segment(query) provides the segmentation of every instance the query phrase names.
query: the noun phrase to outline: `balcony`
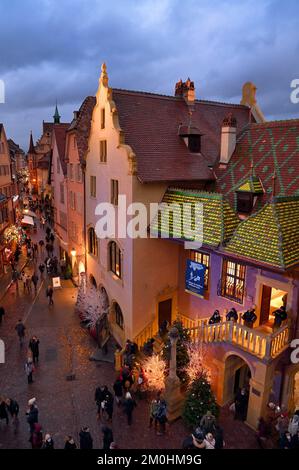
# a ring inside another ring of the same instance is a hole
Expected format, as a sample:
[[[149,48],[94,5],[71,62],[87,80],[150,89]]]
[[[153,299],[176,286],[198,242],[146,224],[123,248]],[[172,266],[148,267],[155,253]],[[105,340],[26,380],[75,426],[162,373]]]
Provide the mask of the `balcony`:
[[[208,318],[193,320],[180,314],[179,319],[190,332],[191,338],[193,343],[201,342],[205,344],[226,343],[232,344],[236,347],[253,355],[266,362],[270,361],[279,355],[288,348],[290,340],[290,324],[284,324],[274,332],[266,332],[261,327],[253,328],[248,328],[239,320],[238,322],[228,321],[223,322],[213,325],[208,325]]]

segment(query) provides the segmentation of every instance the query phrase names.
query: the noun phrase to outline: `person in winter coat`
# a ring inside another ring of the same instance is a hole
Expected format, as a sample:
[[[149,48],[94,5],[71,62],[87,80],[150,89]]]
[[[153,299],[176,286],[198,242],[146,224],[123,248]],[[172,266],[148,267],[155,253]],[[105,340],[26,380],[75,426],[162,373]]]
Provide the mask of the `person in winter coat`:
[[[157,397],[151,401],[150,406],[150,411],[149,428],[151,428],[153,423],[154,423],[154,427],[155,431],[157,430],[158,420],[157,421],[157,416],[159,408],[160,400],[160,392],[158,392],[157,395]]]
[[[159,430],[157,433],[157,435],[164,435],[166,430],[167,416],[167,408],[166,401],[162,399],[161,399],[159,403],[157,413],[156,418],[159,424]]]
[[[77,449],[77,446],[73,438],[71,437],[73,436],[67,436],[65,440],[65,444],[64,449],[67,450],[72,450]]]
[[[29,384],[33,383],[33,375],[34,369],[33,362],[31,358],[32,357],[28,357],[26,362],[24,366],[25,372],[27,377],[28,383]]]
[[[215,310],[213,314],[210,318],[208,322],[210,324],[216,324],[221,322],[221,318],[220,315],[219,310]]]
[[[228,321],[232,321],[237,322],[238,320],[238,314],[235,308],[231,308],[227,314],[226,315],[226,320]]]
[[[50,434],[46,434],[45,437],[42,447],[42,449],[50,449],[48,450],[54,449],[54,442]]]
[[[38,408],[36,405],[36,399],[34,398],[28,401],[29,408],[26,414],[27,414],[27,421],[30,427],[30,432],[33,433],[35,424],[38,423],[38,412],[39,414]]]
[[[9,424],[9,420],[7,406],[4,398],[2,396],[0,399],[0,421],[5,420],[7,425]]]
[[[282,449],[291,449],[292,447],[291,436],[289,432],[286,432],[282,434],[279,440],[279,447]]]
[[[110,446],[113,441],[114,441],[113,437],[113,433],[111,429],[109,427],[105,426],[103,426],[101,430],[102,430],[103,436],[103,449],[108,450],[110,449]]]
[[[80,432],[79,434],[80,442],[80,449],[93,449],[93,440],[89,431],[89,428],[87,427],[83,427]]]
[[[183,441],[182,448],[185,449],[201,449],[199,450],[205,449],[206,445],[204,438],[204,433],[199,429],[201,428],[197,428],[191,436],[189,436]]]
[[[6,401],[7,408],[11,416],[13,421],[15,421],[18,419],[19,409],[19,405],[16,400],[14,400],[10,398],[9,397]]]
[[[115,397],[117,405],[120,405],[122,400],[123,392],[122,382],[119,377],[118,377],[114,383],[113,388],[115,395]]]
[[[298,433],[299,427],[299,415],[295,414],[294,415],[290,421],[289,423],[288,430],[292,437],[296,435]]]
[[[104,406],[104,410],[107,414],[109,423],[110,422],[112,422],[113,411],[114,403],[114,398],[111,392],[108,390],[105,396]]]
[[[29,441],[31,442],[32,448],[33,449],[41,449],[43,445],[43,439],[42,428],[40,424],[39,423],[35,423],[33,427],[33,431],[30,437]]]
[[[36,364],[39,360],[39,344],[40,342],[36,336],[34,336],[30,339],[29,346],[30,351],[31,349],[33,359],[33,363]]]
[[[204,440],[206,450],[207,449],[215,449],[215,441],[214,437],[212,433],[207,433]]]
[[[281,414],[277,419],[276,429],[277,429],[279,433],[280,439],[284,436],[287,431],[288,433],[289,421],[288,414],[286,413],[281,413]]]
[[[134,409],[137,405],[135,401],[132,397],[130,393],[131,392],[127,392],[125,396],[124,405],[124,411],[127,416],[127,420],[129,426],[130,425],[132,424],[132,417],[133,411]]]
[[[253,328],[253,324],[254,324],[257,318],[257,317],[255,313],[255,308],[252,307],[252,308],[248,310],[242,315],[242,319],[244,320],[244,325],[249,328]]]
[[[20,347],[22,347],[24,341],[25,333],[26,328],[25,328],[24,324],[23,324],[21,319],[19,319],[17,324],[15,328],[16,331],[19,339]]]
[[[273,312],[275,318],[274,319],[274,328],[277,329],[281,326],[282,322],[287,319],[287,315],[286,308],[283,304],[279,309]]]
[[[53,297],[53,292],[54,292],[52,287],[53,286],[49,285],[46,291],[46,296],[48,297],[49,301],[49,306],[53,305],[54,304]]]
[[[299,449],[299,429],[297,433],[297,434],[292,437],[291,441],[291,445],[292,449]]]
[[[34,286],[35,293],[37,293],[37,287],[39,278],[38,277],[36,272],[35,271],[31,278],[31,280]]]
[[[215,430],[216,423],[216,419],[214,415],[210,412],[212,411],[207,411],[207,413],[201,418],[200,423],[200,427],[206,435],[208,433],[213,433]]]
[[[234,419],[238,420],[245,421],[247,413],[248,401],[248,394],[244,388],[240,389],[242,390],[239,390],[236,396],[235,403],[235,414]]]
[[[97,387],[95,391],[95,401],[98,408],[97,413],[98,420],[99,418],[100,420],[103,416],[105,408],[105,404],[106,396],[108,392],[108,388],[105,384],[104,386]]]

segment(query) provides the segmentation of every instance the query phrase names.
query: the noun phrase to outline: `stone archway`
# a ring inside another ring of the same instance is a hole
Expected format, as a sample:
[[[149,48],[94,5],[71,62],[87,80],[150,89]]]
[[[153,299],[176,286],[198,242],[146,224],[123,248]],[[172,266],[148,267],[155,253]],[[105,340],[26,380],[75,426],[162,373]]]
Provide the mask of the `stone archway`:
[[[253,375],[253,371],[251,365],[242,357],[234,353],[225,356],[223,388],[222,403],[225,404],[232,403],[234,400],[237,393],[240,389],[245,388],[250,394],[250,381]]]

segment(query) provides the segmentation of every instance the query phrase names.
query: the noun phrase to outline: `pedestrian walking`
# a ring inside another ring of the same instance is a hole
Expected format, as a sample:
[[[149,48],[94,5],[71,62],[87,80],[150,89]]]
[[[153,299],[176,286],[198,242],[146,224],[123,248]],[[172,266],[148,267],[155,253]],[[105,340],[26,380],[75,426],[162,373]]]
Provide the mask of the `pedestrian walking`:
[[[37,293],[37,289],[38,281],[39,280],[38,276],[36,272],[35,271],[31,278],[32,283],[34,287],[35,293],[35,294]]]
[[[157,418],[157,415],[159,407],[160,399],[161,392],[158,392],[156,398],[153,399],[150,404],[150,411],[149,428],[151,428],[154,422],[154,426],[155,432],[157,429],[158,422]]]
[[[97,419],[100,420],[104,413],[105,407],[105,401],[108,390],[108,388],[105,384],[104,386],[97,387],[95,391],[95,401],[98,408],[97,409]]]
[[[4,397],[0,397],[0,423],[3,420],[5,420],[7,425],[9,424],[9,420],[7,406]]]
[[[7,398],[6,400],[6,404],[8,411],[12,418],[12,421],[15,422],[18,420],[19,409],[19,405],[17,401],[10,398]]]
[[[64,449],[68,450],[72,450],[77,449],[77,446],[73,438],[71,437],[73,436],[67,436],[65,439],[65,444]]]
[[[5,314],[5,310],[3,306],[0,306],[0,325],[2,324],[3,318]]]
[[[32,448],[33,449],[41,449],[43,445],[43,437],[42,428],[40,424],[38,423],[34,423],[33,428],[33,430],[30,437],[29,442],[31,442]]]
[[[206,435],[208,433],[213,433],[215,430],[216,423],[216,419],[214,415],[208,410],[205,415],[201,418],[200,423],[200,427]]]
[[[114,403],[114,398],[111,392],[109,391],[108,391],[105,397],[105,407],[104,409],[107,415],[109,423],[110,422],[112,422],[113,413]]]
[[[45,264],[43,263],[42,262],[39,266],[39,270],[42,278],[43,278],[43,274],[45,270]]]
[[[54,304],[53,297],[53,289],[51,285],[49,285],[46,291],[46,296],[48,297],[49,301],[49,306],[53,305]]]
[[[43,443],[42,448],[43,449],[49,450],[54,449],[54,442],[50,434],[47,433],[45,436]]]
[[[88,427],[83,427],[80,432],[79,434],[80,442],[80,449],[93,449],[93,440],[92,438]]]
[[[40,343],[39,339],[35,336],[34,336],[30,339],[29,346],[30,351],[31,349],[33,361],[34,364],[38,363],[39,359],[39,343]]]
[[[134,409],[137,405],[135,401],[132,397],[130,392],[127,392],[125,396],[124,407],[124,411],[127,416],[127,420],[129,426],[130,425],[132,424],[132,417],[133,411]]]
[[[20,276],[22,283],[23,281],[23,288],[25,293],[26,291],[26,275],[24,270],[21,272],[21,276]]]
[[[123,389],[122,382],[119,377],[115,380],[113,387],[114,392],[115,394],[115,398],[117,405],[120,405],[121,403],[122,398],[123,394]]]
[[[110,449],[110,446],[113,441],[114,441],[113,437],[113,433],[111,429],[109,427],[105,426],[103,426],[101,430],[102,430],[103,436],[103,449],[108,450]]]
[[[167,415],[167,408],[166,401],[163,399],[161,399],[158,406],[157,416],[156,418],[158,422],[159,426],[159,430],[157,433],[158,437],[160,435],[164,435],[166,431]]]
[[[25,372],[27,377],[28,383],[29,384],[33,383],[33,377],[34,367],[33,362],[31,357],[28,357],[26,362],[24,366]]]
[[[295,413],[292,418],[289,422],[288,430],[292,437],[296,435],[298,433],[299,427],[299,415]]]
[[[31,278],[29,274],[27,274],[26,277],[26,289],[27,293],[31,293]]]
[[[25,332],[26,329],[20,318],[18,321],[18,323],[15,328],[16,331],[19,338],[20,347],[22,347],[24,342]]]
[[[30,433],[32,434],[34,431],[34,426],[37,422],[38,424],[38,416],[39,412],[38,408],[36,404],[36,398],[34,397],[28,401],[28,407],[29,407],[26,413],[27,417],[27,423],[29,424],[30,428]]]

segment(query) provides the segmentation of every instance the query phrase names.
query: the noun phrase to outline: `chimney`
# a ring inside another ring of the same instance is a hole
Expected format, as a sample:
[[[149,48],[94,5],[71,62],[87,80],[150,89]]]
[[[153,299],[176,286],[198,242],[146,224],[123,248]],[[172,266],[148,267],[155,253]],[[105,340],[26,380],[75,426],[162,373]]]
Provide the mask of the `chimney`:
[[[223,120],[222,124],[221,133],[221,145],[220,160],[220,164],[224,165],[228,164],[236,146],[236,141],[237,121],[230,112]]]
[[[183,82],[180,78],[180,81],[176,83],[175,88],[175,96],[184,98],[187,104],[193,104],[195,100],[195,91],[194,82],[189,79],[191,78],[188,78],[186,82]]]

